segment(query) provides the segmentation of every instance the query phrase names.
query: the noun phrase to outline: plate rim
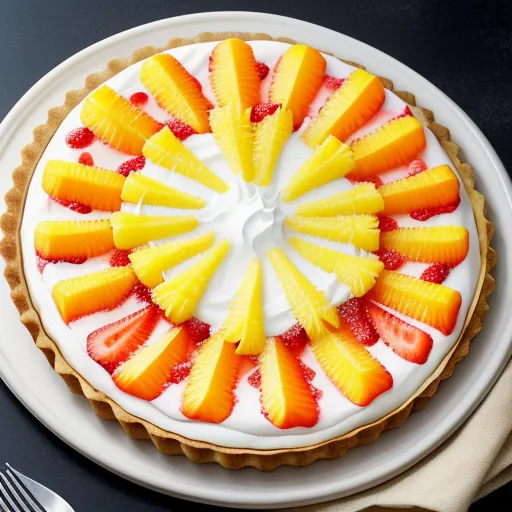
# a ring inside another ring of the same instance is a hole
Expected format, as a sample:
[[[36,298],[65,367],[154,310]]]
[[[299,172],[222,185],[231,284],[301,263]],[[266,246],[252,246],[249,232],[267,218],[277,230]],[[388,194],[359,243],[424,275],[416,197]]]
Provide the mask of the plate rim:
[[[259,24],[261,32],[266,32],[264,26],[267,21],[292,25],[305,30],[333,33],[365,49],[398,68],[420,81],[449,106],[479,141],[501,183],[510,208],[512,209],[512,186],[501,161],[490,144],[473,122],[456,104],[429,82],[414,71],[384,53],[350,37],[301,20],[271,14],[234,11],[222,11],[188,15],[154,21],[125,31],[98,42],[79,52],[65,61],[41,78],[16,104],[0,124],[0,153],[6,148],[10,138],[22,124],[28,114],[27,109],[41,91],[58,76],[72,69],[74,65],[104,48],[121,42],[155,28],[168,27],[199,21],[208,21],[211,25],[211,31],[216,30],[214,24],[232,23],[241,18],[250,23]],[[5,356],[0,363],[0,375],[14,394],[35,417],[55,434],[73,448],[100,465],[121,476],[149,488],[179,497],[216,505],[257,507],[266,506],[291,506],[289,500],[267,501],[264,496],[253,496],[251,502],[243,502],[238,499],[228,502],[221,498],[218,491],[213,493],[217,496],[212,499],[212,489],[194,494],[180,492],[181,483],[175,489],[163,488],[126,472],[126,468],[116,468],[102,460],[99,454],[93,455],[80,443],[80,437],[73,432],[61,432],[51,420],[54,415],[53,411],[41,409],[37,400],[33,403],[29,398],[33,393],[22,389],[24,382],[16,379],[16,374]],[[495,361],[495,370],[473,398],[465,404],[464,412],[447,424],[443,435],[429,441],[429,446],[426,451],[410,458],[407,463],[386,474],[374,479],[369,483],[354,486],[350,491],[341,491],[342,495],[352,494],[366,488],[372,487],[406,470],[437,447],[458,428],[485,396],[499,376],[509,357],[512,348],[509,342],[508,351]],[[294,503],[302,505],[334,498],[341,494],[332,488],[329,492],[325,490],[311,494],[311,489],[298,490]],[[512,331],[509,321],[508,335]]]

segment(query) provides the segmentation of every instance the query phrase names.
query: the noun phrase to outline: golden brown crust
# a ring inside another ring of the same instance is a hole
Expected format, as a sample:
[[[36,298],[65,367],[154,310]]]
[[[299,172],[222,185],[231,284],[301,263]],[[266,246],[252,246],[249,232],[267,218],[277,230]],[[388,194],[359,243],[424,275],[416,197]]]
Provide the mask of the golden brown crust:
[[[384,418],[372,424],[364,426],[334,440],[303,448],[269,451],[227,448],[189,439],[166,431],[127,412],[104,394],[96,390],[65,361],[57,346],[45,333],[39,316],[31,302],[23,271],[19,235],[26,193],[34,170],[49,141],[66,116],[91,90],[132,64],[163,50],[199,42],[221,40],[228,37],[237,37],[247,40],[272,40],[267,34],[231,33],[203,33],[192,39],[172,38],[165,48],[147,47],[135,51],[130,58],[111,60],[104,71],[87,76],[84,88],[67,93],[64,105],[49,110],[47,123],[34,129],[34,140],[22,150],[22,163],[13,173],[14,186],[6,195],[7,212],[1,217],[1,227],[5,236],[0,245],[0,252],[6,261],[5,276],[12,290],[12,299],[19,311],[22,323],[27,327],[39,349],[43,351],[52,367],[64,380],[73,393],[85,396],[99,417],[108,420],[117,420],[132,439],[151,439],[157,449],[166,454],[183,454],[197,463],[216,462],[229,469],[253,466],[261,470],[270,471],[281,465],[305,466],[319,459],[339,458],[352,447],[373,443],[384,431],[400,427],[412,412],[423,408],[434,394],[442,381],[451,375],[457,363],[468,354],[471,339],[481,330],[483,318],[488,309],[487,298],[494,288],[494,280],[489,273],[496,263],[496,254],[490,246],[494,227],[485,217],[484,197],[474,189],[474,175],[472,167],[460,160],[459,147],[451,141],[448,129],[436,123],[432,112],[416,106],[414,96],[409,92],[393,91],[410,105],[416,116],[433,131],[461,176],[473,206],[478,229],[482,264],[475,298],[468,313],[465,329],[459,340],[434,373],[407,403]],[[393,90],[393,82],[381,77],[386,88]],[[284,37],[274,40],[295,43]]]

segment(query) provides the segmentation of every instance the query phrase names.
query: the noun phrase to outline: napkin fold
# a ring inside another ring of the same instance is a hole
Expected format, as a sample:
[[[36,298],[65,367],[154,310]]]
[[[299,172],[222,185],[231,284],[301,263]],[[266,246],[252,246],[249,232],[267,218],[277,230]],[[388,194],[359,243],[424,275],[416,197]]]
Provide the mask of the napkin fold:
[[[390,512],[395,510],[449,512],[467,512],[471,503],[493,491],[512,480],[512,362],[509,362],[501,376],[485,399],[458,431],[430,455],[407,471],[391,480],[364,492],[345,498],[321,504],[293,509],[298,512]],[[428,405],[424,412],[428,414]]]

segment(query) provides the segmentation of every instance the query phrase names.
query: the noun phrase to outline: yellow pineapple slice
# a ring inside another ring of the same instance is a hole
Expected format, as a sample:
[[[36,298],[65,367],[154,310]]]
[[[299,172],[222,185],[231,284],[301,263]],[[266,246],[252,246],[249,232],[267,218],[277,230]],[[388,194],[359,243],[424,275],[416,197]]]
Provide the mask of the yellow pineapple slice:
[[[114,244],[119,249],[129,249],[147,244],[149,242],[188,232],[193,230],[198,226],[198,222],[196,218],[192,216],[150,216],[140,215],[123,212],[114,212],[109,220],[112,227]]]
[[[375,131],[356,141],[352,145],[354,156],[355,168],[350,176],[359,179],[368,178],[411,162],[426,146],[426,141],[423,126],[417,119],[411,116],[407,116],[389,121]]]
[[[430,227],[401,228],[388,232],[381,233],[381,247],[398,252],[413,261],[445,264],[451,267],[456,266],[466,258],[469,250],[469,234],[467,228],[460,226],[428,226]]]
[[[384,88],[380,79],[361,69],[357,69],[346,78],[340,88],[336,90],[313,120],[303,135],[303,139],[310,147],[314,148],[323,143],[329,135],[333,135],[343,142],[350,136],[366,124],[381,107],[385,98]]]
[[[125,182],[125,177],[112,171],[71,162],[56,160],[49,160],[45,166],[42,179],[42,189],[51,196],[65,201],[82,203],[94,209],[104,211],[115,211],[121,208],[121,191]]]
[[[81,111],[80,118],[83,124],[93,131],[96,136],[105,143],[118,150],[133,155],[142,155],[142,148],[146,140],[160,129],[160,124],[148,114],[137,108],[107,85],[103,85],[91,93],[86,99]]]
[[[197,305],[209,282],[222,262],[229,249],[230,245],[228,241],[224,240],[219,243],[182,271],[170,279],[157,286],[152,293],[152,298],[155,303],[163,309],[168,319],[175,324],[179,324],[184,322],[192,317]]]
[[[282,108],[292,111],[293,117],[293,123],[295,127],[300,127],[308,113],[309,107],[321,87],[325,75],[326,63],[325,59],[317,50],[302,44],[297,44],[290,47],[282,56],[275,70],[269,94],[269,102],[276,104],[281,104]]]
[[[208,110],[211,108],[211,104],[203,94],[199,83],[182,65],[178,60],[169,54],[162,53],[149,58],[143,63],[139,75],[141,82],[154,97],[159,105],[170,114],[189,125],[198,133],[205,133],[209,132]]]
[[[204,200],[200,198],[166,185],[159,181],[144,175],[137,173],[130,173],[126,180],[122,191],[121,198],[124,202],[135,204],[139,203],[157,206],[164,206],[173,208],[194,209],[202,209],[207,204]]]
[[[384,270],[379,276],[375,285],[369,293],[369,298],[417,320],[428,324],[437,329],[446,335],[450,335],[455,327],[462,300],[459,292],[446,286],[422,280],[395,272]]]
[[[189,338],[186,331],[183,327],[175,327],[158,340],[135,353],[129,360],[121,365],[113,375],[114,382],[120,389],[129,394],[148,401],[156,399],[164,390],[169,378],[172,367],[186,360],[189,343]]]
[[[260,357],[261,387],[261,402],[264,413],[268,420],[277,427],[283,429],[298,427],[312,427],[318,422],[319,412],[310,385],[304,376],[299,359],[295,356],[280,338],[269,338]]]
[[[384,264],[376,257],[356,257],[341,253],[334,250],[319,246],[296,237],[289,238],[290,245],[304,258],[316,266],[329,273],[333,273],[336,277],[338,281],[346,285],[354,296],[360,297],[366,294],[374,285],[379,273],[384,269]]]
[[[340,215],[374,214],[384,209],[384,202],[381,195],[376,189],[374,183],[364,183],[351,189],[331,196],[324,199],[307,202],[298,206],[296,211],[296,215],[308,217],[328,217]]]
[[[308,217],[290,216],[286,218],[286,223],[289,228],[296,232],[310,235],[338,242],[351,244],[358,248],[363,249],[369,252],[373,252],[379,249],[379,222],[377,216],[367,215],[355,215],[353,216],[323,217]]]
[[[181,142],[171,131],[168,127],[164,127],[161,131],[152,136],[145,144],[143,148],[143,155],[155,164],[163,167],[169,170],[185,176],[200,183],[209,188],[221,193],[226,192],[229,188],[227,184],[214,173]]]
[[[353,169],[354,165],[352,150],[333,136],[329,136],[315,151],[311,157],[306,161],[292,177],[282,194],[283,201],[288,202],[292,201],[312,190],[335,180],[343,177]]]
[[[120,304],[130,293],[138,280],[130,266],[112,268],[94,273],[64,280],[57,283],[52,289],[52,297],[63,320],[67,323],[86,315],[113,308]]]
[[[223,107],[217,107],[210,111],[210,123],[215,139],[225,158],[231,171],[235,174],[242,174],[243,179],[247,182],[251,182],[254,177],[253,150],[253,133],[252,124],[250,120],[250,109],[239,112],[235,104],[233,103]]]
[[[238,370],[241,359],[235,352],[235,345],[231,343],[226,343],[220,334],[216,333],[203,344],[194,360],[190,375],[184,392],[181,412],[190,419],[212,423],[220,423],[230,416],[235,404],[235,397],[234,390],[236,386],[238,377]]]
[[[259,260],[255,258],[250,263],[239,289],[231,302],[227,317],[222,327],[224,339],[229,342],[240,342],[237,348],[236,353],[240,355],[256,355],[261,353],[265,345],[265,335],[263,311],[263,301],[262,297],[263,289],[263,278],[261,264]]]
[[[140,281],[149,288],[153,288],[164,281],[162,272],[194,256],[207,250],[213,243],[215,235],[213,231],[203,235],[186,239],[175,240],[161,245],[140,250],[132,253],[128,256],[132,264],[132,268]]]
[[[393,379],[391,375],[369,351],[355,339],[348,325],[343,321],[339,330],[334,332],[326,330],[322,335],[314,338],[311,342],[312,351],[325,373],[342,394],[349,400],[360,407],[364,407],[370,404],[378,396],[392,388],[393,384]]]
[[[260,102],[260,82],[257,70],[255,58],[251,46],[240,39],[230,38],[219,43],[211,53],[211,71],[210,78],[213,90],[219,106],[224,107],[232,103],[238,114]]]
[[[267,250],[266,254],[274,269],[280,282],[292,312],[297,321],[301,324],[310,338],[319,334],[325,329],[325,322],[337,327],[339,324],[339,318],[335,307],[330,305],[324,293],[316,289],[314,285],[307,279],[288,258],[282,249],[275,248]]]
[[[259,123],[255,125],[254,132],[254,165],[255,175],[254,182],[258,185],[265,187],[271,183],[275,167],[279,159],[280,154],[293,129],[293,117],[291,111],[279,109],[273,114],[268,116]]]
[[[34,246],[37,254],[46,259],[70,261],[90,258],[104,254],[115,248],[109,219],[102,220],[82,221],[42,221],[37,224],[34,235]]]

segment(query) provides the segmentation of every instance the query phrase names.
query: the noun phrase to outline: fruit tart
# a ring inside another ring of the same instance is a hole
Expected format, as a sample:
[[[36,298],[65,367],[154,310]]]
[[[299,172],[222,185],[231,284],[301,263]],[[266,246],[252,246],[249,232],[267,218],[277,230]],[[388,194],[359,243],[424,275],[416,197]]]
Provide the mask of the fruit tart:
[[[341,457],[349,448],[376,440],[384,430],[400,426],[412,411],[423,407],[468,350],[469,342],[480,329],[493,281],[488,273],[495,260],[489,244],[493,228],[484,216],[484,198],[474,190],[472,168],[459,160],[458,148],[430,112],[415,106],[413,94],[393,91],[392,82],[308,46],[257,34],[204,34],[190,40],[171,40],[168,48],[138,50],[131,59],[113,61],[105,71],[89,76],[84,89],[69,93],[65,105],[50,111],[47,125],[36,129],[34,142],[23,151],[23,164],[14,173],[15,187],[8,193],[2,247],[14,300],[32,336],[73,392],[85,395],[101,418],[116,419],[133,439],[150,438],[163,453],[182,454],[197,462],[214,461],[233,469],[249,465],[268,471],[282,464],[305,465],[317,459]]]

